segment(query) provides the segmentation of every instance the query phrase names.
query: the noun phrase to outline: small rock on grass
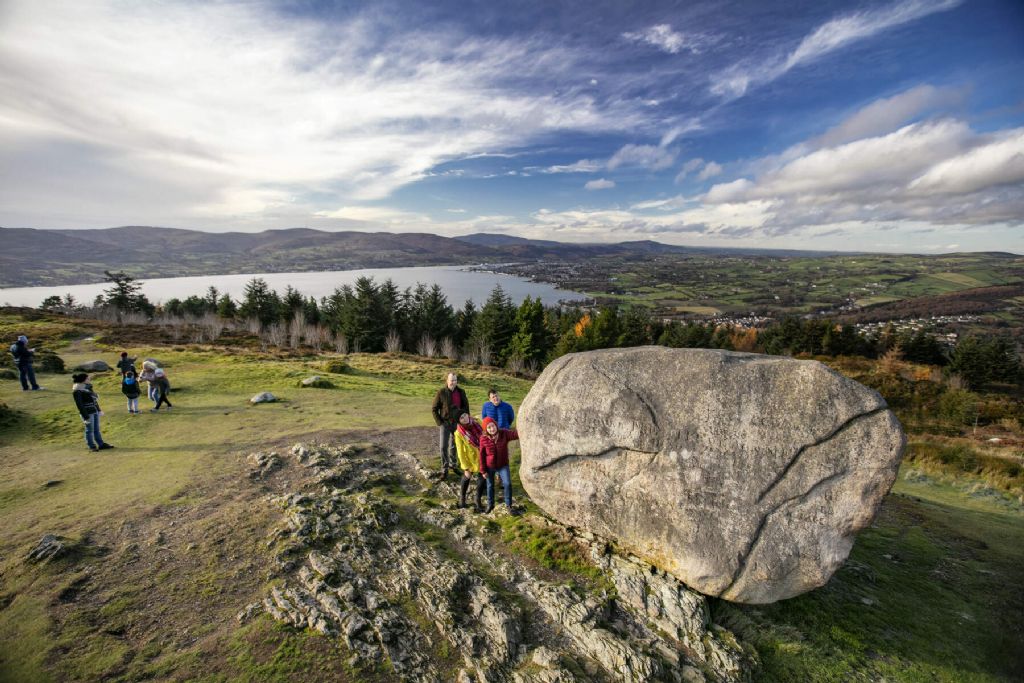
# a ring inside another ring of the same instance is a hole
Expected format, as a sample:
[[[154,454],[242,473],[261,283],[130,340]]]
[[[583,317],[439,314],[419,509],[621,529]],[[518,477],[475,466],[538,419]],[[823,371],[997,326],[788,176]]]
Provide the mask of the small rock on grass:
[[[326,378],[316,375],[301,380],[300,385],[307,388],[333,388],[334,384]]]
[[[262,392],[255,395],[250,399],[250,403],[254,404],[275,402],[278,400],[272,393],[268,392]]]
[[[53,534],[45,534],[35,547],[29,553],[27,559],[32,562],[47,562],[64,556],[68,551],[64,538]]]
[[[85,372],[106,372],[111,370],[111,368],[104,360],[94,360],[85,362],[76,366],[74,369]]]

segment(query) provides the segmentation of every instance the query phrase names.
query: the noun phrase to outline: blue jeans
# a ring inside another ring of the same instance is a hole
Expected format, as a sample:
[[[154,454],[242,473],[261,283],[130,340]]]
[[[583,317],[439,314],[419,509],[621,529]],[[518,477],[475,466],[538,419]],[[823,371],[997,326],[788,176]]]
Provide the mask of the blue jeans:
[[[25,363],[18,366],[19,370],[20,380],[23,390],[29,390],[30,388],[35,390],[40,388],[37,383],[33,367],[31,363]]]
[[[95,413],[83,419],[85,422],[85,437],[88,447],[94,449],[104,444],[100,431],[100,417],[99,413]]]
[[[158,398],[159,391],[155,384],[149,382],[148,391],[148,395],[149,399],[155,403],[157,402]]]
[[[507,465],[496,471],[489,470],[486,476],[487,484],[487,489],[488,507],[492,508],[495,502],[494,485],[494,479],[496,473],[500,479],[504,490],[504,500],[507,507],[511,509],[512,504],[511,489],[511,482],[510,467]]]

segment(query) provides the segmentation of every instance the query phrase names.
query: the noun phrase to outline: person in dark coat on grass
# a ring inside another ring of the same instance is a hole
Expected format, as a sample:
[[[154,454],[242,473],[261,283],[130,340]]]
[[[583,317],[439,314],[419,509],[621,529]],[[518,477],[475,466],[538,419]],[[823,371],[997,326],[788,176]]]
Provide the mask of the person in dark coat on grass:
[[[172,408],[172,404],[167,397],[170,387],[168,380],[163,369],[158,368],[154,372],[154,378],[153,382],[157,391],[157,401],[155,407],[150,410],[150,412],[157,412],[162,404],[166,403],[168,411]]]
[[[464,390],[458,386],[458,379],[456,373],[452,372],[447,374],[446,385],[437,392],[432,405],[432,413],[439,430],[439,441],[442,471],[441,478],[446,478],[450,469],[458,471],[454,441],[453,437],[457,429],[459,416],[462,411],[469,411],[468,399]]]
[[[89,450],[96,451],[114,448],[113,446],[104,442],[100,432],[100,418],[102,414],[98,402],[98,397],[93,388],[86,373],[75,373],[73,377],[73,398],[84,424],[85,438]]]
[[[20,335],[15,344],[11,346],[10,351],[14,357],[15,363],[19,371],[20,380],[23,390],[39,390],[43,387],[39,386],[36,379],[33,366],[33,360],[35,349],[28,346],[28,338],[24,335]]]

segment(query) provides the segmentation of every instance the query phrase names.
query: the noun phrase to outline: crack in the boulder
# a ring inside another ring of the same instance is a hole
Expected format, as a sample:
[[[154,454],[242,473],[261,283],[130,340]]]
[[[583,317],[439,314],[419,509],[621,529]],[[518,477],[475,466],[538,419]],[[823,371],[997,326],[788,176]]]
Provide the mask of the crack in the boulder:
[[[811,443],[800,446],[786,465],[756,500],[756,504],[762,503],[784,480],[799,460],[800,456],[808,449],[821,444],[833,438],[855,422],[889,410],[888,406],[884,405],[871,410],[855,415],[834,428],[830,432]],[[774,506],[763,515],[760,523],[752,539],[743,552],[739,555],[739,561],[728,586],[718,594],[723,595],[733,587],[741,577],[747,566],[750,556],[761,536],[770,516],[788,502],[797,499],[807,497],[822,484],[829,481],[833,478],[845,474],[845,470],[838,474],[827,477],[814,485],[804,493],[787,499]]]
[[[661,451],[653,450],[655,451],[642,450],[634,448],[626,448],[618,446],[613,446],[597,452],[585,454],[573,453],[562,455],[550,461],[532,468],[534,472],[549,468],[566,460],[572,458],[596,458],[605,456],[616,451],[627,451],[655,456]]]
[[[658,445],[654,451],[660,451],[663,442],[661,426],[659,422],[658,417],[653,405],[642,395],[628,386],[618,381],[594,363],[590,364],[590,368],[610,382],[613,387],[617,385],[632,393],[647,411],[651,421],[655,428],[658,437],[657,440]]]
[[[876,415],[876,414],[890,410],[886,404],[869,411],[857,414],[833,428],[830,432],[810,443],[800,446],[785,466],[756,500],[757,504],[761,504],[785,478],[799,460],[800,456],[808,449],[830,440],[858,420]]]
[[[774,506],[766,512],[754,534],[752,540],[743,554],[728,586],[718,593],[718,596],[724,596],[742,577],[750,558],[755,551],[770,518],[783,507],[795,501],[799,504],[806,500],[819,489],[829,484],[834,480],[844,477],[848,472],[847,468],[820,480],[803,493],[785,499]]]

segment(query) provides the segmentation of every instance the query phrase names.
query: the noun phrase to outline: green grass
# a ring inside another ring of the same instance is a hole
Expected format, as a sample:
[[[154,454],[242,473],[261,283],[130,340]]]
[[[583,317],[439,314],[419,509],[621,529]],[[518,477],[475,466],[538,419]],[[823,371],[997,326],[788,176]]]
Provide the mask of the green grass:
[[[331,373],[324,364],[336,355],[283,358],[254,353],[135,347],[129,353],[161,359],[175,388],[171,414],[127,416],[114,373],[97,375],[105,437],[118,448],[99,454],[87,452],[71,399],[69,375],[41,375],[45,392],[22,392],[16,381],[0,380],[0,400],[18,411],[0,427],[0,622],[0,682],[109,680],[298,681],[325,677],[355,681],[388,680],[388,672],[347,669],[348,654],[333,640],[278,627],[265,617],[239,627],[233,614],[265,590],[267,535],[275,511],[254,507],[244,455],[320,434],[430,426],[429,404],[450,365],[403,355],[352,354]],[[915,436],[913,458],[874,524],[859,535],[850,559],[827,586],[795,599],[760,607],[714,603],[716,618],[757,649],[765,665],[757,680],[997,681],[1018,678],[1022,667],[1024,518],[1020,507],[964,485],[984,458],[948,443]],[[585,590],[612,592],[606,581],[576,545],[556,531],[513,516],[490,520],[488,540]],[[518,407],[531,383],[488,369],[459,367],[461,382],[476,408],[492,385]],[[27,565],[22,558],[45,532],[72,539],[74,557],[46,565]],[[111,361],[119,350],[76,341],[61,352],[70,365],[99,357]],[[412,498],[392,483],[380,483],[378,489],[400,507],[433,502]],[[514,499],[535,511],[520,485],[518,444],[511,451]],[[314,373],[329,376],[335,389],[298,389],[297,381]],[[281,403],[251,407],[246,399],[264,389],[279,395]],[[457,551],[443,533],[426,539],[447,552]],[[152,540],[158,528],[168,535],[164,543]],[[1020,471],[1001,473],[1016,482]]]
[[[1016,679],[1024,665],[1024,649],[1020,636],[1024,623],[1024,601],[1020,587],[1024,577],[1024,515],[981,500],[971,499],[956,489],[933,481],[899,482],[872,526],[860,534],[849,560],[825,587],[799,597],[768,606],[742,606],[716,602],[714,617],[756,647],[764,665],[758,680],[771,681],[808,680],[993,681]]]

